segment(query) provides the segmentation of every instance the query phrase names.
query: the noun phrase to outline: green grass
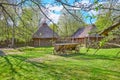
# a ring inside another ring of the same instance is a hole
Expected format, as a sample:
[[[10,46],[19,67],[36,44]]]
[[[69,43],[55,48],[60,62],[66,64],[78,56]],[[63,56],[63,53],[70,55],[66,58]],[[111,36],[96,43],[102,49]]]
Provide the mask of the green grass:
[[[75,53],[64,55],[52,55],[53,47],[44,47],[32,48],[26,47],[15,50],[2,50],[1,53],[9,52],[12,53],[22,52],[21,54],[17,54],[5,55],[0,56],[0,79],[3,80],[120,80],[120,53],[118,56],[117,54],[120,50],[120,48],[105,49],[101,49],[99,50],[95,53],[96,50],[94,49],[90,49],[87,53],[86,50],[88,49],[82,48],[81,47],[80,53],[75,54]]]

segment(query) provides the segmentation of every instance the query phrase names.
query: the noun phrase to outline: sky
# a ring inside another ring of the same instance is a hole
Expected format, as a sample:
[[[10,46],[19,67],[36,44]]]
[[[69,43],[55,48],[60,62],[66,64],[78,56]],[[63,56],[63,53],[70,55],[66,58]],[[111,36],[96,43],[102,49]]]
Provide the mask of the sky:
[[[49,18],[53,20],[53,22],[57,23],[61,13],[62,8],[63,9],[62,5],[56,6],[58,5],[52,6],[50,5],[54,5],[52,4],[56,1],[54,0],[42,0],[42,3],[47,3],[47,5],[45,6],[47,6],[49,10],[54,10],[54,12],[50,12],[49,14]],[[91,20],[91,17],[85,17],[87,16],[91,16],[91,12],[87,13],[89,12],[82,11],[82,12],[84,15],[83,14],[84,19],[82,19],[86,22],[84,23],[91,24],[91,21],[93,23],[97,20],[92,18]],[[82,3],[88,3],[90,2],[88,1],[93,2],[93,0],[83,0],[81,1],[82,0],[77,0],[79,1]],[[69,0],[68,3],[70,4],[74,4],[72,3],[76,0]],[[92,11],[92,14],[96,14],[96,12],[94,11]]]
[[[56,4],[58,5],[55,4],[56,0],[41,0],[41,3],[43,3],[45,7],[49,10],[47,16],[51,19],[52,19],[53,22],[57,23],[61,14],[61,9],[62,11],[63,7],[61,4]],[[95,15],[93,16],[97,15],[97,12],[93,10],[92,10],[88,12],[84,11],[81,11],[82,14],[84,14],[83,17],[84,22],[88,24],[90,24],[95,23],[96,19],[95,18],[91,18],[91,16]],[[81,4],[85,4],[83,3],[88,4],[92,3],[97,0],[76,0],[77,1],[81,3]],[[72,0],[68,0],[68,3],[72,5],[73,5],[75,0]],[[99,4],[100,2],[104,2],[108,0],[99,0]],[[64,2],[65,1],[67,0],[60,0]],[[10,0],[11,2],[15,0]],[[118,0],[119,1],[120,3],[120,0]]]
[[[63,9],[62,5],[53,5],[55,4],[55,0],[41,0],[43,4],[44,2],[45,4],[45,6],[49,9],[47,10],[53,11],[55,12],[49,12],[48,17],[53,20],[53,22],[57,23],[61,13],[62,8]],[[88,12],[84,11],[81,11],[82,14],[84,14],[83,17],[84,22],[88,24],[92,24],[95,23],[96,19],[97,18],[91,18],[91,16],[95,15],[93,16],[97,15],[97,12],[93,10],[92,10]],[[87,4],[92,3],[96,0],[76,0],[77,1],[78,1],[83,4],[83,3]],[[73,3],[75,0],[68,0],[69,5],[70,4],[74,4]],[[99,3],[104,1],[104,2],[107,0],[99,0]],[[66,0],[61,0],[64,1]],[[119,0],[119,1],[120,1],[120,0]]]

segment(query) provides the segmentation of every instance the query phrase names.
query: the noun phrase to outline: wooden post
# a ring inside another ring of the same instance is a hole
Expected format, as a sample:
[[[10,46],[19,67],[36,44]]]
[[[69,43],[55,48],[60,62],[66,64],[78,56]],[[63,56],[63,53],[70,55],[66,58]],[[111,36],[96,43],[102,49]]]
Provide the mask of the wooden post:
[[[38,41],[39,45],[37,46],[40,46],[40,38]]]
[[[87,37],[85,37],[84,40],[85,47],[87,47]]]
[[[88,46],[87,47],[91,45],[91,41],[89,35],[88,38],[87,42]]]

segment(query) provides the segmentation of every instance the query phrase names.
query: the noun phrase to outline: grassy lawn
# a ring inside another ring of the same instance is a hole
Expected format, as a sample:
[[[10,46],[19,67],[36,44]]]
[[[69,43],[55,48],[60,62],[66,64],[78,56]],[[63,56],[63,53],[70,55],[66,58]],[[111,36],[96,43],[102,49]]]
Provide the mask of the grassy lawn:
[[[98,50],[94,55],[95,49],[90,49],[87,53],[86,50],[88,49],[82,48],[81,47],[80,53],[75,54],[75,53],[70,54],[66,55],[54,55],[52,54],[53,48],[51,47],[40,47],[38,48],[24,48],[9,50],[0,50],[0,52],[2,55],[0,57],[0,79],[3,80],[120,80],[120,53],[118,56],[117,54],[120,50],[120,48],[104,49],[102,49]],[[10,53],[18,53],[16,54],[9,54]],[[3,55],[7,53],[8,55]]]

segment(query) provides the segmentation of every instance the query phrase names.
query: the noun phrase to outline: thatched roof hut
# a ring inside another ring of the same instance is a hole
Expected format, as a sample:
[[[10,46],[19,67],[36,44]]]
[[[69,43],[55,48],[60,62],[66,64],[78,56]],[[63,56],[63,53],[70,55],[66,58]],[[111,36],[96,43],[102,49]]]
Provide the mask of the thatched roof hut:
[[[42,24],[36,32],[34,33],[33,38],[57,38],[58,36],[58,34],[53,31],[47,24],[48,23],[42,23]]]
[[[97,41],[98,41],[102,39],[102,37],[96,33],[97,28],[96,27],[95,25],[92,25],[84,27],[78,29],[72,36],[72,40],[73,38],[75,42],[79,42],[79,43],[87,45],[88,43],[86,42]]]
[[[33,34],[34,47],[35,46],[51,46],[52,45],[52,41],[56,40],[58,38],[58,34],[51,29],[47,24],[48,23],[42,23],[38,30]]]
[[[72,36],[72,38],[78,38],[91,37],[100,37],[100,35],[96,34],[96,31],[97,29],[95,25],[91,25],[89,26],[83,27],[78,29]]]

